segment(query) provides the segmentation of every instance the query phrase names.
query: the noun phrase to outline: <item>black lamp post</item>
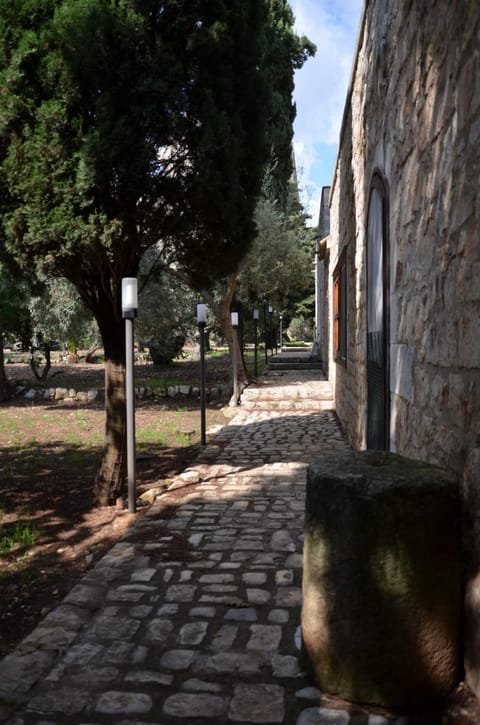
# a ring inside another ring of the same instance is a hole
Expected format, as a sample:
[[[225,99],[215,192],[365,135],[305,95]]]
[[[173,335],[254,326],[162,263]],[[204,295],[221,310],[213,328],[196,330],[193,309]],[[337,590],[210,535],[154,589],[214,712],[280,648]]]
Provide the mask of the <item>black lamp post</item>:
[[[131,277],[122,279],[122,316],[125,320],[126,375],[125,380],[126,402],[126,422],[127,456],[128,507],[128,512],[136,513],[136,463],[135,440],[135,402],[134,379],[134,319],[137,315],[138,306],[137,279]]]
[[[257,360],[258,346],[258,328],[259,310],[254,308],[253,312],[254,328],[254,374],[255,380],[257,380],[258,374],[258,364]]]
[[[200,401],[201,423],[201,445],[206,446],[206,396],[205,373],[205,338],[206,316],[206,304],[197,304],[197,317],[200,339]]]
[[[283,316],[281,313],[279,316],[279,344],[280,352],[282,352],[283,342]]]
[[[274,344],[273,341],[273,309],[272,305],[269,305],[268,309],[269,313],[269,317],[270,327],[269,325],[270,344],[271,354],[273,355],[274,350],[273,349]]]

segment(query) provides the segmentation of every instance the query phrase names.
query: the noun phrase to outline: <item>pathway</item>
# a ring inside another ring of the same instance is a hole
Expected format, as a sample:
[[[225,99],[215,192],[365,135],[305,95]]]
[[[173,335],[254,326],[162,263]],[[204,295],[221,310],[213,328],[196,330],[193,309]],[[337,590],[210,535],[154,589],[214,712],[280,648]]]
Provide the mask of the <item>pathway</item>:
[[[393,722],[385,717],[344,709],[341,702],[319,707],[320,693],[303,672],[299,653],[304,495],[307,464],[321,454],[347,447],[335,420],[329,387],[318,371],[284,371],[268,373],[258,384],[245,390],[239,412],[206,448],[194,466],[177,478],[174,484],[81,581],[0,666],[0,721],[10,725],[111,724],[122,725],[171,725],[277,723],[288,725],[381,725]]]

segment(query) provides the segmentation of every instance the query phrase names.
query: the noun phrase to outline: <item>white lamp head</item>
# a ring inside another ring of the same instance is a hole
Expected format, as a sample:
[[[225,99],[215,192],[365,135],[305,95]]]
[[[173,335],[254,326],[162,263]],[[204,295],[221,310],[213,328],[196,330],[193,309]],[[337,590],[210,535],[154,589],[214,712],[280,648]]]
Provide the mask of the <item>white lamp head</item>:
[[[122,316],[125,318],[135,317],[137,315],[138,305],[138,296],[137,279],[132,277],[122,278]]]
[[[206,307],[208,307],[204,304],[201,303],[197,304],[197,320],[198,324],[206,324]]]
[[[233,327],[238,327],[238,312],[231,312],[231,323]]]
[[[254,309],[253,312],[253,318],[254,320],[258,320],[259,318],[259,311],[258,309]]]

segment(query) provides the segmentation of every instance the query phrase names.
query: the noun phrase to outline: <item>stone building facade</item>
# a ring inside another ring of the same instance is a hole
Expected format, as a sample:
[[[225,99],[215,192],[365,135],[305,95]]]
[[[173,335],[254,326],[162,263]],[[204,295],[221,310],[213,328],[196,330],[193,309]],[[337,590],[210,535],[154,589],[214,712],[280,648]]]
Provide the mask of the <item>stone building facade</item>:
[[[330,234],[317,251],[323,261],[328,309],[322,342],[341,424],[355,448],[385,448],[456,472],[463,483],[464,508],[469,532],[466,545],[466,670],[469,683],[480,696],[480,623],[480,6],[475,0],[366,0],[344,116],[335,173],[330,193]]]

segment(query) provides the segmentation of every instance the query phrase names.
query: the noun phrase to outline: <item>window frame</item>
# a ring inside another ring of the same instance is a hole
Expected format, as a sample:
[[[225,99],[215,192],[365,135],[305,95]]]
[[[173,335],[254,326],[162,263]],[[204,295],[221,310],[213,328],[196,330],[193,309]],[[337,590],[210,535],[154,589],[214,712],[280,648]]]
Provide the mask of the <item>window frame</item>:
[[[335,362],[347,366],[347,274],[346,259],[347,261],[346,249],[344,248],[341,253],[333,274],[333,358]]]

